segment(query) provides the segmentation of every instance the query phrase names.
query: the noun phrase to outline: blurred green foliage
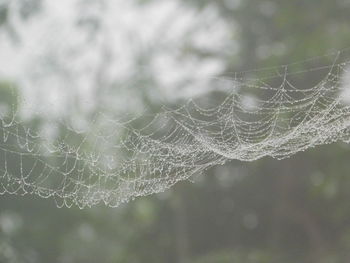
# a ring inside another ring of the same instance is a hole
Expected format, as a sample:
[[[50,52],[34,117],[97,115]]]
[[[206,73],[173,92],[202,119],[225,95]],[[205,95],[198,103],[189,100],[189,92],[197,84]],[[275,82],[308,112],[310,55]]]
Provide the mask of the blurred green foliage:
[[[350,147],[344,143],[315,148],[286,160],[278,161],[267,158],[251,163],[232,162],[223,167],[214,167],[204,176],[195,179],[196,183],[182,182],[167,192],[154,196],[141,198],[116,209],[101,207],[83,210],[72,208],[57,209],[52,201],[31,197],[0,196],[0,262],[78,262],[143,263],[149,262],[210,263],[242,262],[253,263],[294,262],[337,263],[350,262],[350,186],[349,167]],[[239,51],[222,50],[220,54],[201,54],[205,56],[214,56],[223,58],[227,65],[227,75],[236,71],[284,64],[323,54],[332,49],[341,49],[350,44],[350,2],[345,0],[191,0],[183,2],[190,8],[203,8],[214,5],[228,24],[232,26],[232,40],[239,44]],[[3,82],[0,86],[0,102],[13,105],[9,85]],[[6,9],[0,6],[0,24],[6,24]],[[23,13],[25,17],[38,7],[40,1],[30,1],[38,3]],[[159,108],[144,94],[144,100],[155,109]],[[304,84],[310,83],[312,79],[303,79]],[[139,1],[144,4],[149,1]]]

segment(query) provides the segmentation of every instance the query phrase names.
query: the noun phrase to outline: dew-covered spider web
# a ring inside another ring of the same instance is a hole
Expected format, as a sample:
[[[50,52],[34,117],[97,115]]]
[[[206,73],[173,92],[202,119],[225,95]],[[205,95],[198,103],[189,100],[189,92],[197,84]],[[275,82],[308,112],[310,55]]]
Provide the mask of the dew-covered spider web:
[[[230,92],[222,94],[208,103],[209,94],[197,100],[190,100],[182,106],[177,108],[164,107],[156,114],[146,114],[128,119],[116,119],[102,112],[95,115],[86,129],[78,130],[63,118],[45,123],[60,130],[53,136],[45,136],[41,130],[42,125],[35,123],[33,116],[30,122],[21,116],[14,105],[10,111],[2,112],[0,126],[0,194],[34,194],[44,198],[53,197],[59,206],[69,206],[89,207],[101,203],[111,207],[115,207],[136,197],[148,195],[166,190],[177,182],[188,179],[216,165],[221,165],[230,160],[252,161],[268,156],[278,159],[287,158],[298,152],[320,145],[332,143],[337,141],[350,142],[350,107],[347,100],[349,74],[348,69],[350,63],[346,58],[346,52],[338,52],[327,57],[333,57],[328,64],[300,71],[298,65],[309,63],[313,66],[314,59],[282,66],[232,74],[231,78],[220,77],[211,81],[212,85],[220,86],[225,85],[230,87]],[[312,86],[303,85],[314,81]],[[249,78],[253,74],[260,78]]]

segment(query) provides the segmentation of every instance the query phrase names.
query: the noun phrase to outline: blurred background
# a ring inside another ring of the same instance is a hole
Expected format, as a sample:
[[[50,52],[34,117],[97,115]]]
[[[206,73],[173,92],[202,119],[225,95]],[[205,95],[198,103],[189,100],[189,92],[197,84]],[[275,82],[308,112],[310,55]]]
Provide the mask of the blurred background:
[[[33,126],[66,114],[77,128],[85,127],[96,111],[108,112],[114,119],[123,116],[134,116],[143,112],[157,112],[162,105],[181,105],[190,98],[221,97],[228,89],[227,85],[213,86],[210,80],[217,76],[233,77],[235,72],[292,63],[350,47],[350,0],[344,0],[142,0],[119,1],[93,0],[55,1],[33,0],[0,0],[0,111],[8,111],[13,105],[20,108],[15,98],[20,97],[32,107],[21,113]],[[315,148],[281,161],[267,158],[252,162],[233,161],[223,166],[212,168],[192,182],[181,182],[163,193],[140,198],[116,208],[107,208],[102,205],[81,210],[75,207],[58,209],[53,201],[33,196],[0,196],[0,262],[64,262],[149,263],[166,262],[173,263],[284,262],[350,262],[350,208],[349,145],[339,143]],[[305,74],[299,81],[307,87],[313,84],[317,76]],[[321,57],[301,70],[332,62],[328,57]],[[249,73],[254,77],[260,78],[259,71]]]

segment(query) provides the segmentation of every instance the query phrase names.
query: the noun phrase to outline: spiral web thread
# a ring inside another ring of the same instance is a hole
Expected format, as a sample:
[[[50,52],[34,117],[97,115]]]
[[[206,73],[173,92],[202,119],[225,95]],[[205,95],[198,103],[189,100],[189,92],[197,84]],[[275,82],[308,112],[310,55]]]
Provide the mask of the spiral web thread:
[[[1,116],[0,129],[0,194],[34,194],[44,198],[53,197],[59,207],[76,205],[82,208],[102,203],[108,206],[115,207],[134,198],[164,191],[179,181],[188,179],[216,165],[221,165],[230,160],[252,161],[268,156],[278,159],[282,159],[315,146],[340,141],[348,142],[350,137],[350,109],[343,98],[346,88],[343,78],[347,73],[349,61],[340,61],[345,53],[339,52],[333,62],[327,65],[300,72],[292,69],[296,63],[280,67],[237,73],[233,79],[221,78],[212,82],[218,85],[228,82],[232,89],[217,106],[211,107],[200,101],[191,100],[178,109],[164,109],[154,116],[145,115],[126,121],[115,120],[102,113],[96,116],[86,131],[77,131],[64,121],[53,121],[52,125],[60,126],[60,133],[54,138],[46,138],[40,133],[40,128],[31,126],[21,118],[16,110],[9,114]],[[298,87],[294,81],[299,75],[315,73],[319,79],[318,83],[310,87]],[[253,73],[269,73],[258,79],[246,78]],[[247,104],[247,98],[252,99]]]

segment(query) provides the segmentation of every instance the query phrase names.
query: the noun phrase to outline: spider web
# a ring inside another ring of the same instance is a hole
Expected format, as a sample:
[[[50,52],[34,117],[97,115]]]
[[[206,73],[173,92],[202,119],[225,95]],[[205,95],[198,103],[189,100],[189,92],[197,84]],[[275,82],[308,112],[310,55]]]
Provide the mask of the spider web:
[[[332,55],[334,61],[324,66],[314,67],[299,72],[296,66],[316,59],[309,60],[278,67],[235,73],[232,79],[222,77],[212,80],[212,84],[217,86],[230,84],[231,90],[215,107],[200,100],[190,100],[183,106],[173,109],[164,107],[158,114],[152,115],[145,114],[125,121],[117,120],[102,112],[96,115],[86,129],[76,130],[65,118],[48,124],[57,127],[58,133],[50,137],[43,135],[41,128],[22,118],[15,107],[10,111],[1,115],[0,130],[0,194],[34,194],[44,198],[53,197],[59,207],[76,205],[82,208],[102,203],[108,206],[115,207],[134,198],[164,191],[179,181],[186,180],[216,165],[221,165],[230,160],[252,161],[268,156],[278,159],[287,158],[298,152],[320,145],[341,141],[350,142],[350,108],[346,101],[348,67],[350,62],[344,59],[347,55],[342,51]],[[301,85],[305,76],[317,76],[318,80],[314,85],[308,87]],[[253,73],[263,76],[256,79],[248,78]]]

